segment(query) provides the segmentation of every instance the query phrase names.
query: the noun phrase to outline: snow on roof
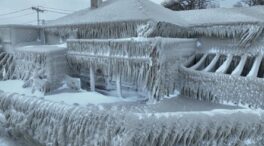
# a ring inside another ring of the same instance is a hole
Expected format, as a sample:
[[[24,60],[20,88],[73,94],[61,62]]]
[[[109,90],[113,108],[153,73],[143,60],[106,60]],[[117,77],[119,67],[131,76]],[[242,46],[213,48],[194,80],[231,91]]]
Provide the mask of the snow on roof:
[[[160,22],[166,22],[174,24],[181,26],[185,26],[186,24],[184,20],[184,19],[179,16],[174,12],[161,6],[154,3],[148,0],[109,0],[105,2],[104,2],[101,7],[94,9],[89,8],[74,13],[58,19],[50,22],[47,26],[67,25],[82,24],[92,23],[105,22],[121,21],[132,20],[152,20]]]
[[[174,12],[179,15],[185,18],[185,19],[189,25],[190,34],[198,34],[204,36],[212,37],[229,38],[240,38],[240,47],[248,47],[257,39],[263,34],[264,30],[264,6],[254,6],[256,7],[236,8],[224,8],[212,9],[196,10],[182,11]]]
[[[191,26],[212,25],[232,24],[237,23],[237,24],[246,23],[255,23],[264,22],[264,6],[254,6],[256,7],[236,8],[224,8],[208,9],[198,10],[178,11],[174,13],[176,13],[185,19]]]

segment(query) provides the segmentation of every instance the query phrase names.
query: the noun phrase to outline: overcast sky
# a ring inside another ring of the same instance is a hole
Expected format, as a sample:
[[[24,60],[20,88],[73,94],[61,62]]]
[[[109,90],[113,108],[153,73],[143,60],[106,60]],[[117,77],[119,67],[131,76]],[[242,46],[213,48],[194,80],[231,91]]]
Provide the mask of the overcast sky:
[[[18,13],[10,15],[2,15],[10,12],[27,8],[34,6],[43,6],[53,8],[67,10],[71,10],[69,11],[62,11],[60,12],[68,13],[82,9],[89,7],[90,3],[90,0],[0,0],[0,24],[20,23],[21,24],[31,24],[35,23],[36,19],[36,13],[35,13],[31,10],[27,10],[20,13]],[[50,20],[55,19],[59,17],[64,16],[63,14],[59,14],[50,12],[46,12],[42,14],[41,15],[41,19]],[[220,0],[221,2],[221,6],[224,7],[230,7],[239,0]],[[151,0],[154,2],[159,4],[163,0]]]

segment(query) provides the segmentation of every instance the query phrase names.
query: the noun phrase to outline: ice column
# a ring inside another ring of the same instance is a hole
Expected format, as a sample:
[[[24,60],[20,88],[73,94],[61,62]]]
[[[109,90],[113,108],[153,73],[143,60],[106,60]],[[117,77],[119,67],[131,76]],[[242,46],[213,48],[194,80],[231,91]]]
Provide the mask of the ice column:
[[[121,84],[121,76],[119,72],[116,77],[116,81],[117,91],[117,95],[120,97],[122,97],[122,91],[121,87],[122,89]]]
[[[95,89],[95,79],[94,66],[91,65],[90,68],[90,85],[91,91],[93,91],[94,93]]]

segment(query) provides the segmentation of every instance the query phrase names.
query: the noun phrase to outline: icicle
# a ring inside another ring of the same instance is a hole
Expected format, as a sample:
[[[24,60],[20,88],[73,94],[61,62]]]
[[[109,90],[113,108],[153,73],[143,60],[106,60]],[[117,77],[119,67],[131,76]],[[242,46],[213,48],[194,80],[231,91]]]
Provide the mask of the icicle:
[[[92,92],[96,91],[95,90],[95,77],[94,68],[91,64],[90,69],[90,87]]]
[[[122,90],[121,79],[121,75],[119,74],[117,74],[116,79],[117,93],[118,96],[121,97],[122,97]]]

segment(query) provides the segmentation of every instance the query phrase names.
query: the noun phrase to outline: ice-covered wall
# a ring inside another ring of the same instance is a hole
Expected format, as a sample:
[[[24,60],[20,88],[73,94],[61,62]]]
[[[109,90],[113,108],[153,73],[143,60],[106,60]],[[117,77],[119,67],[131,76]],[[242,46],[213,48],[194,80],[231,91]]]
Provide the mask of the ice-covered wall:
[[[62,82],[65,78],[65,76],[68,70],[67,71],[67,66],[66,57],[67,49],[62,47],[62,48],[55,46],[26,46],[28,47],[24,47],[18,48],[16,50],[15,59],[16,65],[14,74],[14,78],[19,79],[21,79],[25,81],[25,87],[32,86],[34,90],[39,90],[45,93],[55,89],[61,86]]]
[[[10,28],[6,27],[0,27],[0,40],[1,38],[3,48],[6,48],[8,50],[11,46],[11,39],[10,32]]]
[[[12,44],[14,45],[18,45],[22,43],[31,42],[41,41],[40,40],[40,28],[33,26],[31,27],[15,27],[11,28],[12,34],[11,33],[12,37]]]
[[[147,93],[148,98],[155,98],[158,100],[162,97],[173,93],[177,88],[177,70],[179,64],[194,52],[195,48],[196,40],[192,39],[180,39],[158,38],[149,39],[145,38],[131,38],[129,39],[89,40],[68,40],[68,46],[69,50],[68,55],[68,62],[73,72],[71,73],[81,74],[81,69],[86,68],[95,67],[95,70],[100,69],[112,80],[116,81],[117,76],[121,76],[122,81],[131,83],[140,92]]]
[[[15,94],[11,94],[0,92],[0,109],[5,118],[4,122],[7,132],[14,137],[23,138],[29,141],[33,141],[39,145],[52,146],[63,146],[67,145],[76,146],[152,146],[206,146],[229,146],[234,145],[245,146],[250,144],[259,145],[263,145],[264,123],[263,118],[264,114],[262,111],[240,110],[229,111],[187,112],[163,113],[136,113],[131,111],[111,109],[103,109],[96,106],[83,107],[67,105],[47,101],[33,97],[27,97],[23,95]]]
[[[9,53],[14,53],[14,48],[15,50],[16,46],[20,46],[24,44],[25,43],[37,42],[37,40],[41,38],[39,38],[40,30],[41,29],[35,26],[19,25],[18,25],[3,25],[5,26],[0,26],[0,38],[3,40],[4,50]]]

